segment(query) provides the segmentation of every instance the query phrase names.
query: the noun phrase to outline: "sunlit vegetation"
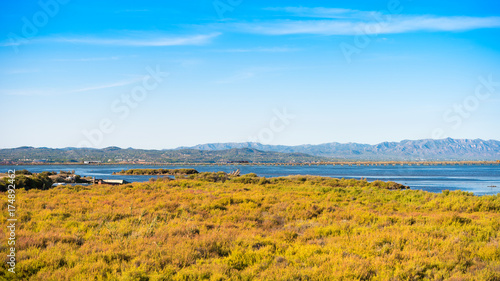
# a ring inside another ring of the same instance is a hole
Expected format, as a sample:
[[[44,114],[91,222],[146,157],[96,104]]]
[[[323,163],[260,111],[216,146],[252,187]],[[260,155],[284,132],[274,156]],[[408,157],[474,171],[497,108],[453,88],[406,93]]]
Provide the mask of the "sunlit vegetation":
[[[16,203],[18,207],[17,253],[20,260],[16,268],[17,275],[8,275],[6,263],[1,264],[0,279],[11,280],[494,280],[500,280],[500,195],[479,197],[466,192],[455,191],[438,194],[406,189],[390,190],[395,184],[303,176],[269,179],[248,175],[232,179],[222,174],[203,173],[188,179],[162,179],[122,186],[68,186],[45,190],[18,190]],[[6,243],[2,242],[1,255],[6,256]],[[4,238],[6,226],[1,226],[0,235]],[[7,209],[5,199],[1,208]]]
[[[17,188],[23,188],[27,190],[32,189],[48,189],[52,187],[53,181],[49,176],[51,172],[44,172],[39,174],[33,175],[29,173],[20,173],[16,175],[15,183]],[[4,177],[0,179],[0,191],[5,192],[10,184],[8,177]]]
[[[55,172],[46,171],[39,173],[32,173],[27,170],[17,170],[16,175],[15,184],[18,189],[22,188],[27,190],[32,189],[40,189],[45,190],[51,188],[54,183],[91,183],[91,177],[82,178],[81,176],[75,174],[75,171],[60,171],[59,173]],[[11,178],[6,174],[0,174],[0,191],[6,191],[9,185],[12,185]]]
[[[33,174],[29,171],[25,169],[21,170],[17,170],[16,173],[18,175],[31,175]]]
[[[185,169],[135,169],[123,170],[117,173],[113,173],[113,174],[124,175],[187,175],[198,174],[198,170],[192,169],[187,168]]]

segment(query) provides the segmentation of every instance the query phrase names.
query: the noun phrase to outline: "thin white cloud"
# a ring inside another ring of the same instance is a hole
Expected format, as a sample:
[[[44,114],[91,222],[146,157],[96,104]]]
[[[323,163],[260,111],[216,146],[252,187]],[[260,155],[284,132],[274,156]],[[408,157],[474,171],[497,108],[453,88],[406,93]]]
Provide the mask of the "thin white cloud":
[[[33,73],[37,73],[41,71],[38,69],[10,69],[2,72],[4,74],[20,74]]]
[[[250,68],[240,71],[229,77],[213,82],[216,84],[230,84],[239,82],[257,77],[263,74],[274,72],[278,72],[297,69],[296,68],[286,67],[268,67],[264,66],[262,67],[256,67]]]
[[[384,14],[380,12],[372,11],[362,11],[346,9],[326,8],[284,7],[286,8],[267,8],[267,10],[280,11],[304,18],[315,18],[317,19],[285,20],[281,20],[247,23],[233,23],[233,30],[258,34],[271,35],[309,34],[320,35],[357,35],[361,33],[370,34],[391,34],[415,32],[456,32],[487,28],[496,28],[500,27],[500,17],[478,17],[456,16],[434,16],[430,15],[418,16]]]
[[[375,15],[380,15],[380,12],[366,11],[362,11],[350,9],[338,8],[334,8],[316,7],[312,8],[306,7],[274,7],[270,8],[265,8],[265,10],[283,12],[294,15],[300,17],[323,18],[335,19],[358,18],[367,18],[372,17]]]
[[[0,89],[0,94],[4,95],[25,96],[49,96],[69,94],[86,92],[125,86],[133,84],[142,81],[143,77],[134,77],[129,79],[120,81],[91,86],[75,89],[68,90],[56,89],[44,89],[40,88],[32,89],[34,88],[16,89]]]
[[[57,93],[57,90],[51,89],[45,89],[35,88],[37,89],[30,88],[27,88],[23,89],[0,89],[0,93],[1,95],[22,96],[49,96],[53,95]]]
[[[200,59],[177,59],[173,61],[178,64],[182,67],[185,68],[189,68],[198,66],[204,63],[204,61]]]
[[[248,53],[255,52],[272,53],[293,52],[300,50],[301,49],[296,48],[276,47],[272,47],[270,48],[259,48],[239,49],[231,49],[217,50],[217,52],[230,53]]]
[[[96,45],[121,46],[142,47],[180,46],[191,45],[202,45],[210,43],[212,39],[216,38],[221,33],[210,33],[212,34],[194,35],[176,37],[161,35],[148,35],[134,34],[126,36],[126,38],[114,38],[92,37],[54,37],[36,38],[17,41],[15,42],[10,40],[0,43],[0,46],[8,47],[9,46],[16,46],[33,43],[69,43],[73,44]]]
[[[148,12],[151,10],[147,9],[126,9],[122,10],[116,10],[115,13],[129,13],[144,12]]]
[[[171,46],[194,45],[201,45],[209,43],[212,39],[220,35],[220,33],[214,33],[206,35],[199,35],[180,37],[164,37],[146,38],[138,39],[140,38],[120,39],[94,38],[89,37],[75,38],[54,38],[53,41],[58,42],[79,44],[100,45],[127,46],[149,47],[162,46]]]
[[[22,39],[22,41],[16,41],[8,39],[10,40],[6,41],[0,42],[0,47],[6,47],[19,46],[25,44],[30,40],[26,39]]]
[[[59,59],[55,59],[52,61],[67,62],[80,62],[99,61],[104,61],[117,60],[121,58],[117,56],[113,56],[111,57],[103,57],[85,58],[77,58]]]
[[[98,85],[94,86],[86,87],[69,91],[66,93],[78,93],[105,89],[119,87],[128,85],[136,83],[142,80],[144,78],[142,77],[136,77],[130,79],[111,83]]]

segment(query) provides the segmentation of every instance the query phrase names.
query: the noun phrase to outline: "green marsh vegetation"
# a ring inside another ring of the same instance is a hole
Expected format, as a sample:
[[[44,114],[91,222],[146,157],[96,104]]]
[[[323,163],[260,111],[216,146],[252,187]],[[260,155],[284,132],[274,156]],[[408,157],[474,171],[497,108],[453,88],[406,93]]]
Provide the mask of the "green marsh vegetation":
[[[123,175],[187,175],[198,174],[198,171],[194,169],[187,168],[185,169],[135,169],[123,170],[119,172],[112,174]]]
[[[122,186],[69,186],[43,190],[18,190],[16,202],[18,208],[17,253],[19,260],[15,275],[8,274],[5,262],[0,269],[0,279],[5,280],[489,280],[500,280],[500,195],[479,197],[469,193],[457,191],[438,194],[406,189],[398,184],[301,176],[269,179],[248,175],[232,179],[223,173],[200,173],[184,179],[162,179]],[[5,258],[7,250],[4,238],[0,252]],[[0,237],[6,237],[6,226],[1,226]],[[2,223],[7,219],[2,211]],[[1,208],[6,209],[5,199]]]

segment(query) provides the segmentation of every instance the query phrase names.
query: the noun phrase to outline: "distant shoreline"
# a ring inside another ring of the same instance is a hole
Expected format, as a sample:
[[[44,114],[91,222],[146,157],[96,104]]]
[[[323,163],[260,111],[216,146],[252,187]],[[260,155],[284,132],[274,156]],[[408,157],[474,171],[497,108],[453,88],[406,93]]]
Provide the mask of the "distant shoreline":
[[[150,162],[142,163],[97,163],[99,164],[94,163],[90,164],[69,162],[65,163],[24,163],[0,164],[0,166],[30,166],[61,165],[74,165],[97,166],[111,165],[120,166],[132,165],[153,166],[319,166],[323,165],[342,166],[396,166],[400,165],[415,166],[425,166],[448,165],[500,165],[500,161],[333,161],[331,162],[322,162],[300,163],[154,163]]]

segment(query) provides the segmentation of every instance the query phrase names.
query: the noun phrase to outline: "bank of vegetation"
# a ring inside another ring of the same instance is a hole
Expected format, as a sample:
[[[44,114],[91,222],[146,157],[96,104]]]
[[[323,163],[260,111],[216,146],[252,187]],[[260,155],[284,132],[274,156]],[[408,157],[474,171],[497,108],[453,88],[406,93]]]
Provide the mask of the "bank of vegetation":
[[[112,173],[115,175],[189,175],[198,174],[198,171],[194,169],[187,168],[185,169],[137,169],[121,170],[123,171]]]
[[[455,191],[438,194],[406,189],[393,183],[300,176],[267,179],[249,175],[233,178],[224,173],[200,173],[181,179],[166,178],[121,186],[67,186],[44,190],[17,190],[18,222],[16,250],[19,261],[16,267],[17,275],[9,275],[6,263],[0,265],[0,279],[5,280],[500,280],[500,195],[479,197],[466,192]],[[5,257],[8,250],[3,242],[0,254]],[[4,237],[6,226],[1,226],[0,234]],[[5,211],[0,219],[6,222]],[[5,200],[1,208],[7,209]]]
[[[39,173],[33,173],[27,170],[16,170],[15,175],[15,184],[17,189],[27,189],[25,190],[35,189],[46,190],[52,188],[53,184],[57,183],[60,184],[68,183],[75,184],[88,184],[92,182],[92,177],[81,177],[80,175],[76,175],[74,171],[64,171],[56,172],[46,171]],[[5,174],[0,174],[0,191],[6,191],[9,185],[12,185],[11,178],[8,173],[3,173]]]

